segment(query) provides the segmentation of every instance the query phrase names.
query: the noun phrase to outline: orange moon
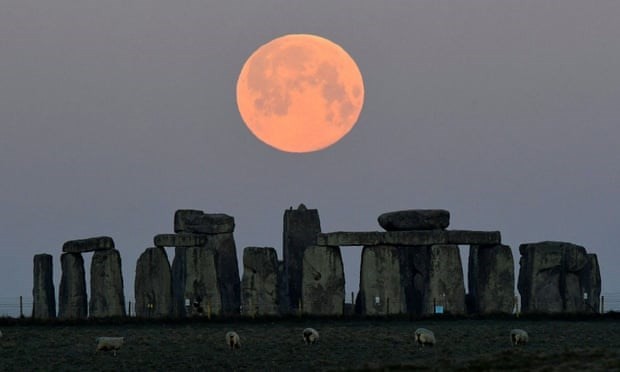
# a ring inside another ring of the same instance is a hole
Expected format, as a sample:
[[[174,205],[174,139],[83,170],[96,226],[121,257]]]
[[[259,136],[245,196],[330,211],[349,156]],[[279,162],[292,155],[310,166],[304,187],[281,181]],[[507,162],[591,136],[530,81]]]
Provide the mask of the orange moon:
[[[327,148],[337,142],[351,130],[358,120],[364,101],[364,86],[361,72],[353,59],[343,48],[329,40],[315,35],[305,34],[290,34],[275,39],[261,46],[247,59],[240,73],[237,84],[237,103],[240,114],[247,127],[261,141],[281,151],[296,153],[312,152]]]

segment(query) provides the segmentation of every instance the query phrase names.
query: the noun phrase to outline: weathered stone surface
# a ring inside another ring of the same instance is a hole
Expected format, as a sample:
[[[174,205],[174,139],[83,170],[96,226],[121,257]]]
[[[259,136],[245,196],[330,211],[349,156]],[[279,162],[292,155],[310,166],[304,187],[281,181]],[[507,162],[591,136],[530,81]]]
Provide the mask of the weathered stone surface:
[[[258,247],[248,247],[244,249],[243,258],[244,271],[243,269],[242,289],[241,293],[243,314],[252,316],[261,315],[279,315],[278,292],[278,264],[276,252],[274,248],[266,247],[262,248]]]
[[[402,283],[405,291],[405,295],[407,306],[407,312],[417,315],[427,314],[432,305],[427,299],[430,270],[430,246],[407,246],[403,247],[398,247],[400,255]]]
[[[514,305],[514,286],[515,282],[514,273],[514,261],[511,248],[505,245],[483,246],[477,246],[475,245],[470,247],[469,255],[468,274],[468,287],[471,307],[468,312],[481,314],[498,313],[512,313]]]
[[[91,265],[89,312],[89,316],[95,318],[124,316],[126,315],[121,265],[121,259],[118,249],[96,251],[93,255]]]
[[[139,257],[136,266],[136,274],[134,283],[135,305],[135,312],[137,317],[168,317],[172,316],[172,277],[170,264],[165,249],[161,247],[147,248]]]
[[[65,242],[62,249],[64,253],[74,253],[89,252],[101,250],[110,250],[115,248],[114,242],[112,238],[105,236],[97,237],[77,240],[73,240]]]
[[[317,315],[342,315],[344,310],[344,292],[345,284],[343,264],[340,249],[339,247],[319,246],[310,246],[305,249],[302,266],[302,312],[306,314]]]
[[[186,233],[182,233],[178,234],[159,234],[154,237],[154,245],[157,247],[185,247],[202,246],[206,245],[208,239],[207,235],[196,234]]]
[[[79,253],[65,253],[61,255],[61,267],[62,273],[59,291],[59,310],[58,317],[62,319],[85,319],[87,316],[87,300],[85,274],[83,256]]]
[[[286,271],[285,275],[288,281],[289,298],[290,310],[293,311],[298,308],[301,299],[302,283],[302,266],[304,254],[307,247],[312,246],[316,244],[317,235],[321,230],[318,210],[314,209],[308,209],[301,203],[296,210],[290,209],[285,211],[283,219],[283,257]]]
[[[200,247],[196,247],[182,248],[178,247],[175,251],[175,256],[172,267],[173,279],[173,292],[175,303],[175,315],[180,317],[189,316],[207,316],[209,312],[213,315],[220,315],[222,311],[222,305],[220,289],[217,272],[217,253],[214,248]]]
[[[365,246],[362,251],[360,275],[360,287],[357,301],[361,301],[357,307],[362,314],[373,315],[380,315],[406,313],[407,309],[407,304],[405,296],[405,289],[402,282],[401,265],[399,248],[392,246]]]
[[[587,294],[587,299],[585,300],[586,312],[600,312],[601,280],[600,270],[596,253],[587,255],[589,262],[585,269],[581,272],[580,281],[583,287],[583,291]]]
[[[317,245],[340,246],[355,246],[386,245],[409,246],[424,246],[446,244],[468,245],[472,244],[479,245],[493,245],[501,243],[501,234],[497,231],[490,232],[478,231],[454,230],[418,230],[416,231],[358,232],[337,232],[317,234]]]
[[[226,214],[217,213],[215,214],[207,214],[199,210],[187,209],[189,210],[176,210],[174,218],[174,232],[179,233],[216,234],[225,233],[233,233],[235,225],[234,218]]]
[[[55,291],[53,281],[53,257],[48,254],[39,254],[34,256],[33,283],[33,308],[32,317],[36,319],[50,319],[56,317],[56,312]]]
[[[240,283],[240,279],[236,247],[233,235],[232,233],[222,233],[208,236],[206,247],[214,249],[217,252],[216,259],[217,274],[220,288],[222,313],[225,315],[230,315],[239,314],[241,302]]]
[[[518,287],[521,297],[522,312],[569,312],[586,311],[586,305],[583,300],[583,289],[586,283],[581,283],[587,275],[591,262],[587,255],[585,248],[571,243],[547,241],[538,243],[522,244],[519,249],[521,254]]]
[[[457,314],[465,314],[465,294],[463,272],[459,249],[457,245],[432,245],[430,250],[429,280],[426,294],[425,295],[426,303],[431,306],[425,307],[429,314],[434,312],[433,306],[443,306],[444,313]]]
[[[379,225],[388,231],[430,230],[439,229],[446,229],[449,225],[450,215],[449,211],[440,209],[413,209],[409,210],[404,210],[385,213],[380,215],[378,218]]]

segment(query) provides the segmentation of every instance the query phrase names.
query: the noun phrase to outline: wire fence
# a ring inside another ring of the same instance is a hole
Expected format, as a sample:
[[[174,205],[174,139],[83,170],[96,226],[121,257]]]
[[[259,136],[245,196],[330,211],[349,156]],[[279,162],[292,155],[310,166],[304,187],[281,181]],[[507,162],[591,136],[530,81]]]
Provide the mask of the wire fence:
[[[14,318],[25,317],[32,317],[33,301],[32,297],[20,296],[15,297],[0,297],[0,317],[10,317]],[[614,311],[615,312],[620,312],[620,292],[606,292],[601,295],[600,310],[602,313]],[[383,313],[387,314],[392,313],[401,306],[393,302],[385,301],[385,304],[379,299],[375,297],[373,307],[377,307],[378,313]],[[255,303],[250,309],[241,309],[241,312],[247,315],[271,313],[271,311],[265,311],[263,306],[258,307]],[[438,300],[429,305],[431,313],[439,311],[442,312],[449,309],[448,304]],[[127,315],[131,317],[136,317],[135,299],[127,301],[126,307]],[[344,307],[352,311],[353,302],[346,302]],[[520,298],[516,298],[518,307]]]

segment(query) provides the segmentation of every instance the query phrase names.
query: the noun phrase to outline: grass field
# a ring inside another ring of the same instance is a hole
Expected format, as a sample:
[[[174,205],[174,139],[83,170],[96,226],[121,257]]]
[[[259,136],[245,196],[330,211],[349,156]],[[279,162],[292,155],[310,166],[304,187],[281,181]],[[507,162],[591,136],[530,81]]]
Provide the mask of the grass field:
[[[230,320],[222,321],[149,322],[66,324],[59,323],[40,325],[23,322],[0,322],[0,329],[5,335],[0,341],[0,370],[16,371],[39,370],[115,370],[129,371],[200,370],[204,371],[233,370],[262,371],[266,370],[299,371],[342,370],[503,370],[510,369],[559,371],[574,370],[620,370],[620,320],[614,318],[587,320],[567,319],[561,320],[539,319],[429,319],[418,320],[342,320],[296,319],[269,321]],[[115,357],[112,352],[95,352],[95,339],[99,336],[125,336],[125,344]],[[418,326],[433,330],[438,341],[435,347],[418,347],[414,342],[413,333]],[[530,334],[530,343],[522,347],[512,347],[508,332],[513,328],[523,328]],[[229,350],[223,338],[228,330],[236,330],[241,338],[241,350]],[[320,342],[314,345],[303,344],[302,329],[309,326],[320,331]]]

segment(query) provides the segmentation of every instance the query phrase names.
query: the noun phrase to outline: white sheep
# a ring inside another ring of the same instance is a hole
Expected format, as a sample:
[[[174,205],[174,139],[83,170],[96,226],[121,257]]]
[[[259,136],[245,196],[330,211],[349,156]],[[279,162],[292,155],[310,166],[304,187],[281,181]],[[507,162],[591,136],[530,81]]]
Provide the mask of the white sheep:
[[[415,339],[418,344],[423,346],[426,345],[434,346],[436,342],[436,340],[433,332],[425,328],[418,328],[415,332]]]
[[[124,337],[96,337],[96,352],[103,351],[112,350],[114,355],[116,355],[116,351],[119,350],[124,343]]]
[[[525,330],[519,329],[512,329],[510,332],[510,338],[513,346],[526,344],[529,340],[528,334]]]
[[[305,328],[303,331],[303,338],[307,345],[308,344],[313,344],[319,341],[319,333],[313,328]]]
[[[239,349],[240,347],[240,339],[239,335],[235,332],[234,331],[231,331],[227,332],[225,337],[227,345],[231,348],[229,349],[235,349],[233,348]]]

